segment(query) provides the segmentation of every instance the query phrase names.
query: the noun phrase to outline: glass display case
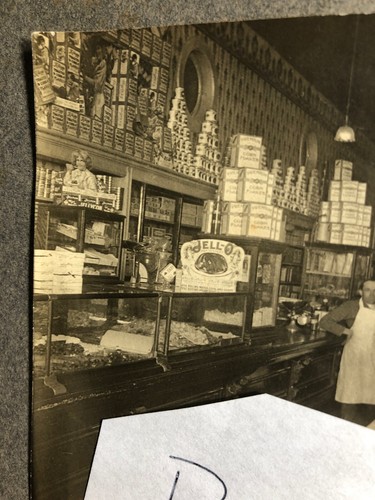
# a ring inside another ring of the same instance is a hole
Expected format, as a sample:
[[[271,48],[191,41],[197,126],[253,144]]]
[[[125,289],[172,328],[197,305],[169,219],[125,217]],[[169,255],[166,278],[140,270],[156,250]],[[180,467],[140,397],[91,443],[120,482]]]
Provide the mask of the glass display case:
[[[57,381],[58,374],[63,373],[119,365],[151,358],[155,356],[160,314],[160,300],[158,294],[139,290],[124,292],[86,292],[82,294],[72,294],[50,295],[38,294],[34,295],[33,367],[35,376],[44,376],[46,385],[52,388],[57,393],[66,391]]]
[[[132,181],[132,187],[129,220],[128,239],[133,242],[141,242],[146,243],[151,241],[154,246],[159,240],[162,246],[168,239],[173,262],[178,264],[179,252],[182,244],[195,238],[201,229],[203,205],[203,201],[165,190],[136,181]],[[133,257],[131,252],[127,252],[128,261],[132,261]],[[133,266],[128,262],[127,271]]]
[[[305,272],[303,288],[303,296],[306,300],[320,302],[324,298],[329,299],[329,305],[332,306],[345,300],[358,296],[358,288],[362,280],[370,276],[371,251],[364,248],[324,244],[326,245],[312,245],[306,248],[305,267]]]
[[[119,287],[112,292],[87,291],[82,294],[34,294],[33,370],[36,377],[43,376],[45,384],[57,394],[65,393],[66,389],[58,379],[60,374],[121,365],[154,358],[166,371],[169,367],[167,358],[170,353],[233,345],[243,342],[244,338],[248,300],[248,292],[226,293],[187,293],[167,291],[153,292],[141,288]]]
[[[331,299],[333,306],[337,301],[349,299],[351,295],[352,276],[354,267],[356,254],[354,249],[350,250],[340,247],[337,248],[325,246],[312,246],[306,248],[305,269],[305,274],[303,291],[303,295],[306,300],[320,302],[325,298]]]
[[[285,248],[282,258],[280,277],[279,298],[286,298],[297,299],[300,297],[302,289],[302,283],[303,261],[304,252],[303,248],[291,247],[292,246]]]
[[[104,212],[93,209],[78,207],[65,207],[53,205],[47,205],[39,207],[38,219],[35,236],[35,249],[61,250],[84,253],[83,277],[85,281],[108,280],[120,280],[121,253],[124,225],[124,217],[117,214]]]
[[[268,251],[260,251],[258,256],[255,283],[254,298],[254,305],[252,323],[252,327],[258,327],[275,326],[276,322],[278,298],[279,296],[279,285],[281,264],[282,254]]]
[[[244,292],[228,293],[214,293],[204,292],[194,293],[172,292],[164,292],[161,311],[160,330],[158,345],[158,354],[167,356],[169,353],[201,349],[205,347],[216,347],[237,344],[244,340],[248,294]]]

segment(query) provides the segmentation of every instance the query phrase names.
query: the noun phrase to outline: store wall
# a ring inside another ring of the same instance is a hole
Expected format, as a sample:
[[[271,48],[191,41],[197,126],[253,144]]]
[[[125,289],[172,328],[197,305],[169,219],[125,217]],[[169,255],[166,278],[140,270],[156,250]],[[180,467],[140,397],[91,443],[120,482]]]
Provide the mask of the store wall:
[[[310,169],[315,159],[322,180],[323,196],[326,197],[328,181],[332,176],[332,171],[335,159],[343,158],[354,162],[354,179],[369,182],[367,203],[375,204],[375,176],[370,167],[375,154],[375,145],[359,134],[355,145],[340,144],[334,141],[335,132],[345,117],[265,41],[245,23],[226,23],[195,26],[172,27],[165,35],[172,43],[172,90],[183,82],[183,66],[189,50],[206,53],[211,62],[214,76],[214,91],[213,106],[217,113],[219,125],[219,136],[223,153],[231,135],[239,133],[261,135],[267,148],[268,165],[272,166],[272,160],[278,158],[282,160],[284,170],[289,166],[299,167],[303,163]],[[302,146],[305,137],[315,134],[316,138],[308,148]],[[306,151],[309,157],[306,163]]]

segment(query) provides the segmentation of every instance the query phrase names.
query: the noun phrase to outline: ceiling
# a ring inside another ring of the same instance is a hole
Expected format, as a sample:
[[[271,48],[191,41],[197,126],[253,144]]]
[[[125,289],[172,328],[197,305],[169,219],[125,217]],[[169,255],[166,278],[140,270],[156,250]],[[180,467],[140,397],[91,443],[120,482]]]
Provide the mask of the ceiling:
[[[345,114],[349,84],[350,68],[353,51],[356,16],[341,16],[299,18],[261,21],[252,21],[248,24],[265,39],[291,64],[323,94],[329,99]],[[358,39],[355,60],[351,101],[349,112],[349,123],[357,130],[361,130],[375,142],[375,15],[360,15],[359,20]]]

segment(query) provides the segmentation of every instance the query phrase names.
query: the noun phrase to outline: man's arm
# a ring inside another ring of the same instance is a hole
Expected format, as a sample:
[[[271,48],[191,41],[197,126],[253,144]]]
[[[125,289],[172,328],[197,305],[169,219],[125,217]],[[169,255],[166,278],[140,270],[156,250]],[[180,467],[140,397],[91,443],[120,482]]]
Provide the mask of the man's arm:
[[[343,334],[349,335],[351,334],[351,330],[339,323],[343,322],[347,322],[349,320],[353,321],[359,310],[358,302],[354,301],[349,301],[344,303],[328,313],[320,320],[319,327],[322,329],[339,336]]]

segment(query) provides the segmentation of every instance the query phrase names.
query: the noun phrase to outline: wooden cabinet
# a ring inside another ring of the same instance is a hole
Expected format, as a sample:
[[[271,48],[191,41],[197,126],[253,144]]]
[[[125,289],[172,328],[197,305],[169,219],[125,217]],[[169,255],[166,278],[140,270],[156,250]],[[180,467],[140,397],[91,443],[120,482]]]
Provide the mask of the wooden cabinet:
[[[53,204],[40,204],[38,214],[35,236],[35,249],[57,250],[84,253],[83,277],[85,281],[120,281],[122,246],[125,218],[119,214],[103,212],[98,210],[79,207],[58,206]]]
[[[201,229],[203,204],[204,200],[145,183],[133,181],[132,185],[129,218],[128,237],[130,241],[142,242],[162,240],[166,239],[170,241],[171,260],[177,265],[179,258],[179,252],[182,244],[195,238]]]
[[[320,302],[324,299],[328,299],[331,307],[345,300],[355,297],[358,293],[358,287],[361,281],[370,275],[371,251],[363,248],[329,244],[312,243],[307,246],[305,250],[304,278],[303,287],[303,297],[307,300]]]

